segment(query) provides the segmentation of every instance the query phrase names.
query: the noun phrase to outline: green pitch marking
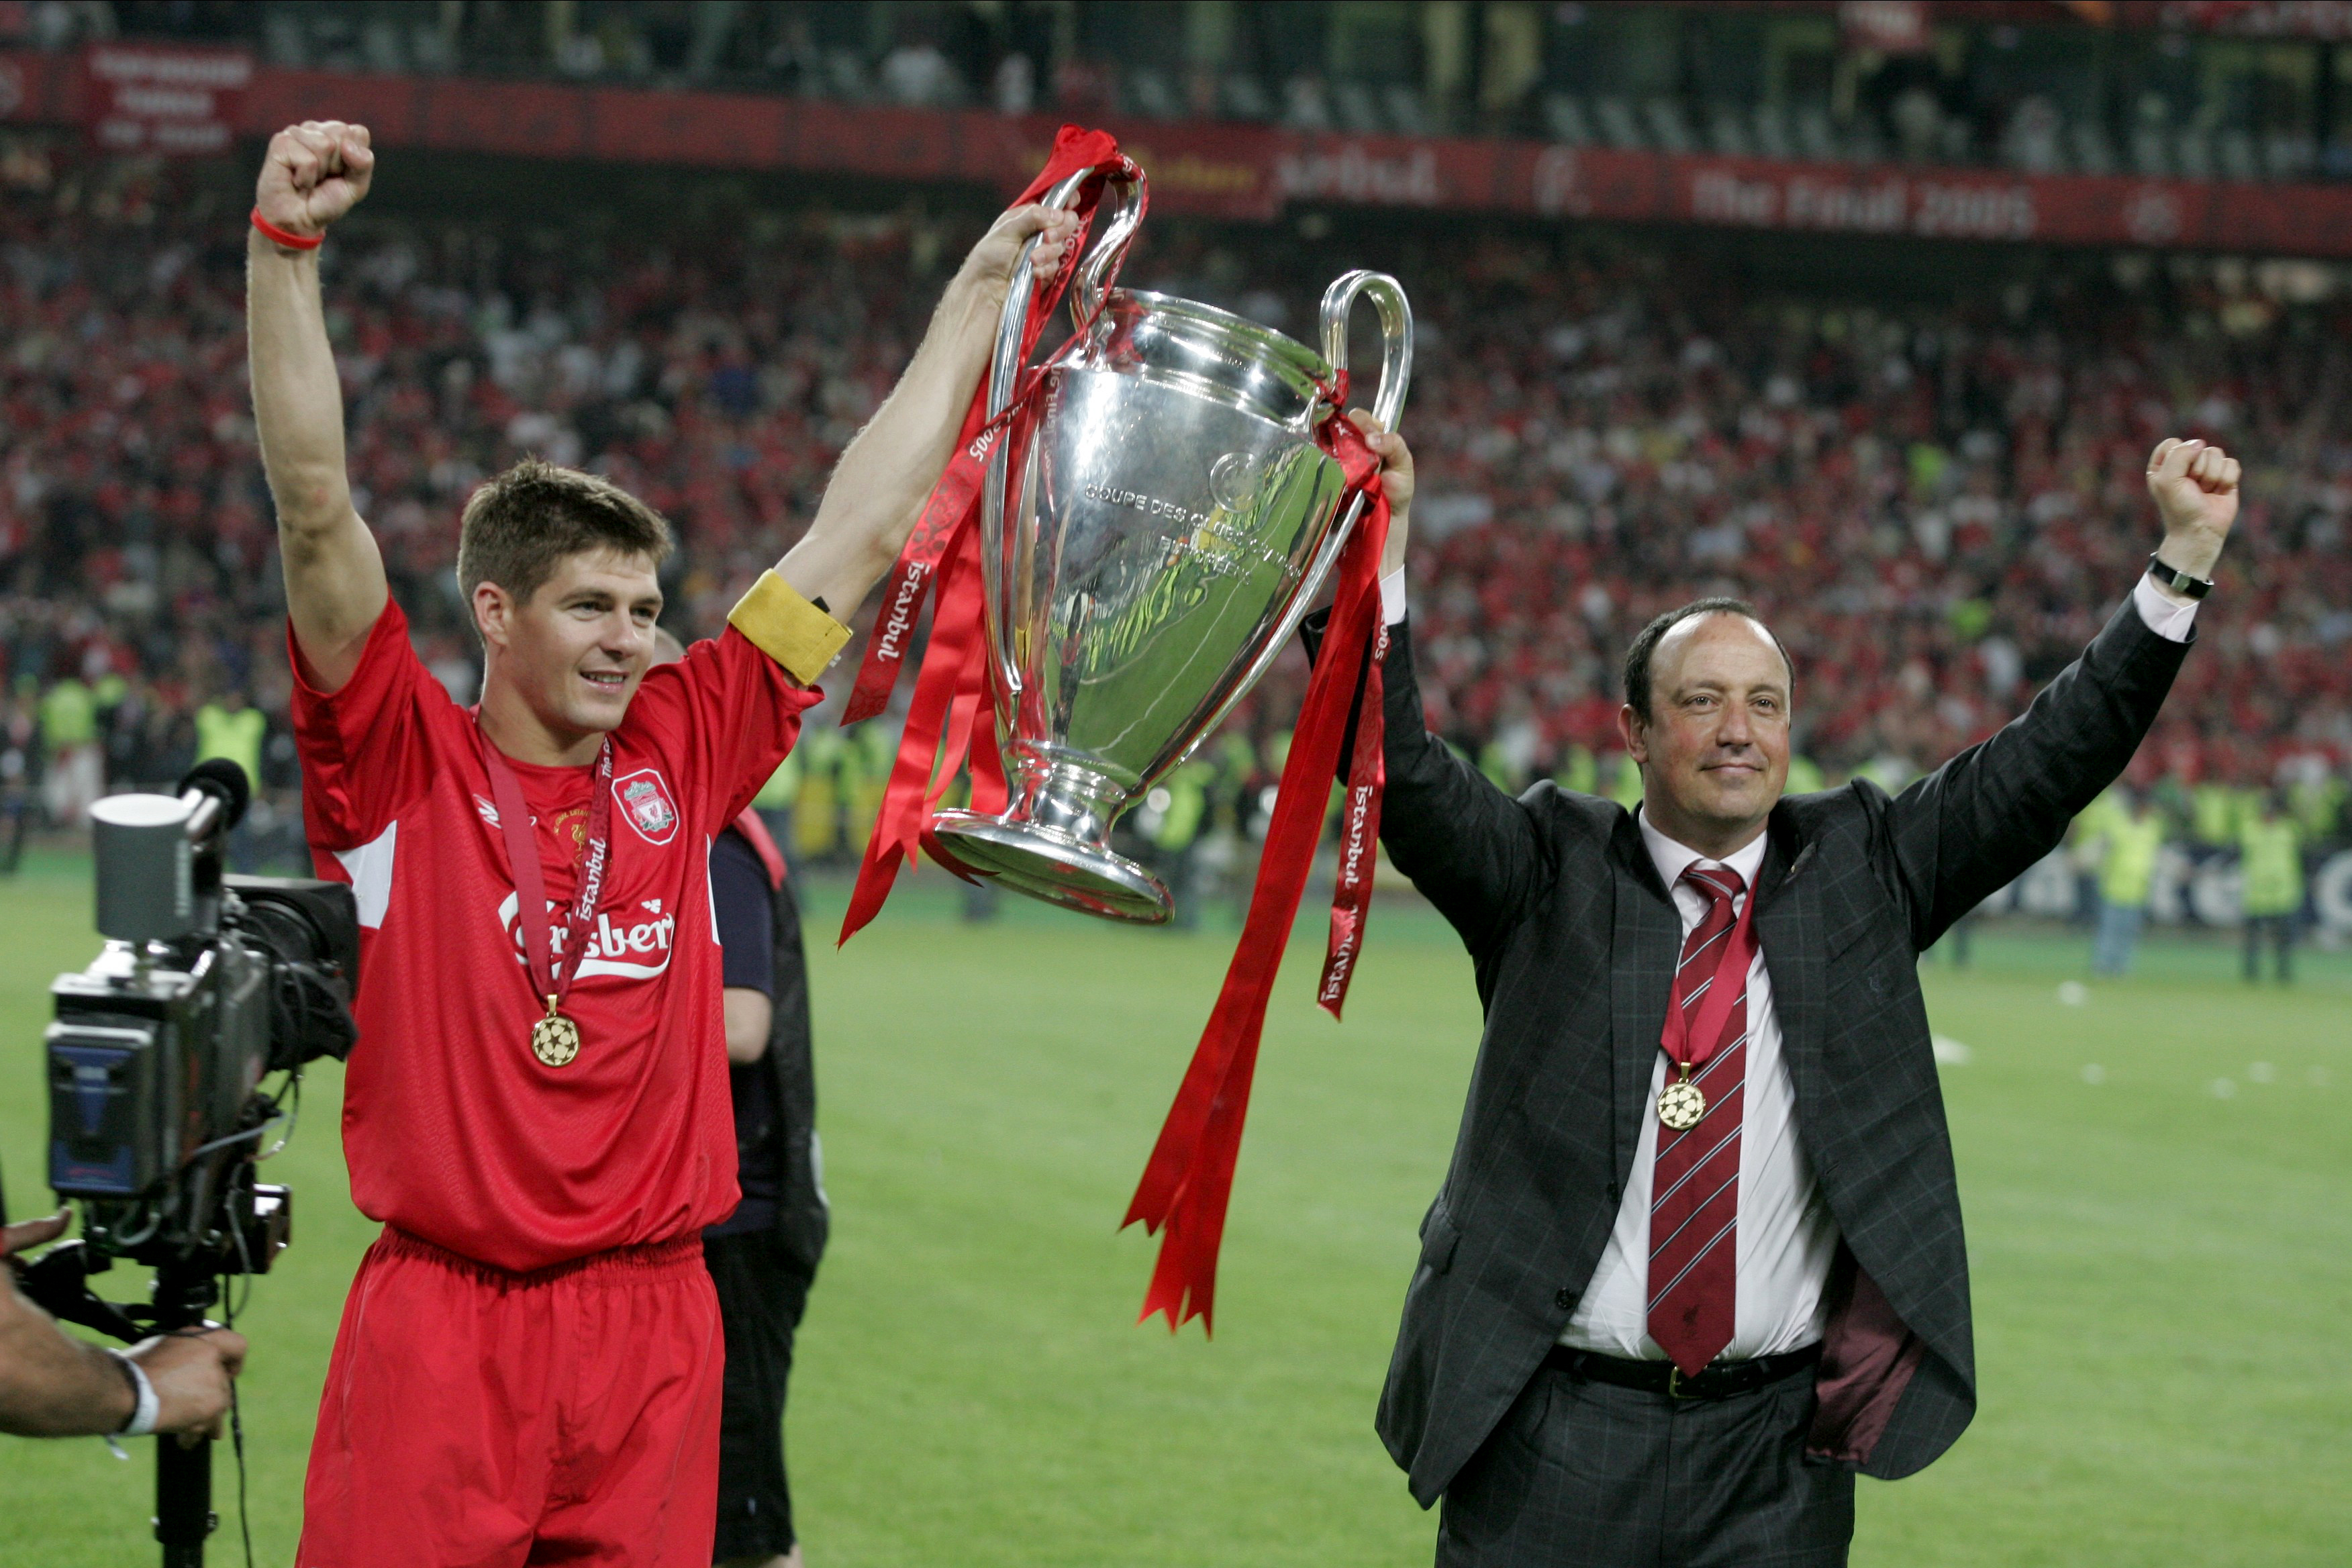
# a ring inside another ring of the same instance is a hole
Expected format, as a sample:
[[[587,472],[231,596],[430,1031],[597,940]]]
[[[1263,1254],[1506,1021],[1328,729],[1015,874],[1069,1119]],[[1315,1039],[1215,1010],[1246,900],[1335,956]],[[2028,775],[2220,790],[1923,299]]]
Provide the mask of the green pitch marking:
[[[962,926],[946,878],[927,872],[845,952],[828,946],[845,889],[816,884],[810,920],[825,1154],[836,1232],[801,1340],[788,1437],[797,1510],[814,1567],[1426,1564],[1434,1535],[1370,1430],[1420,1216],[1448,1155],[1478,1026],[1467,964],[1434,916],[1383,904],[1342,1026],[1311,1007],[1319,914],[1308,911],[1275,1002],[1224,1253],[1215,1342],[1135,1325],[1153,1247],[1114,1229],[1230,954],[1230,928],[1187,935],[1117,929],[1008,899],[995,924]],[[2340,1564],[2352,1531],[2336,1347],[2352,1338],[2351,965],[2315,955],[2298,991],[2243,987],[2228,950],[2171,941],[2143,949],[2145,976],[2059,1001],[2060,982],[2086,980],[2084,938],[1985,932],[1972,971],[1925,968],[1935,1028],[1966,1053],[1943,1067],[1974,1257],[1984,1412],[1954,1453],[1918,1479],[1862,1489],[1857,1564],[2133,1566]],[[339,1073],[314,1074],[296,1141],[271,1172],[297,1187],[296,1241],[242,1319],[257,1343],[245,1389],[258,1561],[290,1562],[310,1428],[343,1290],[373,1228],[349,1207],[336,1125]],[[92,952],[85,867],[61,859],[0,889],[0,1159],[19,1215],[43,1198],[38,1045],[49,977]],[[98,1442],[0,1441],[0,1563],[147,1562],[150,1457],[118,1465]],[[225,1455],[218,1505],[235,1524]]]

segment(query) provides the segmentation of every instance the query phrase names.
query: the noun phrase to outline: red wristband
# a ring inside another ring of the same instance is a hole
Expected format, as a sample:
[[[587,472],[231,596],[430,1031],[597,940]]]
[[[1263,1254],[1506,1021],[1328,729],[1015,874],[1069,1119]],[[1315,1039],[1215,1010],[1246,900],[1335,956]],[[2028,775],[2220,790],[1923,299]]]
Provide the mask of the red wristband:
[[[278,227],[266,219],[257,205],[249,216],[252,226],[278,245],[288,248],[307,251],[318,248],[323,241],[323,233],[308,237],[298,236]]]

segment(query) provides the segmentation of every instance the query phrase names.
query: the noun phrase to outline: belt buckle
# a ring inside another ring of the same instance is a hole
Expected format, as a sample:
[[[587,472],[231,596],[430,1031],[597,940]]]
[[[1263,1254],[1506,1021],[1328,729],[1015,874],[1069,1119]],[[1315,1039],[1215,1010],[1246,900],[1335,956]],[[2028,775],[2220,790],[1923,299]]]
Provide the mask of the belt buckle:
[[[1700,1397],[1696,1393],[1685,1392],[1685,1385],[1686,1381],[1678,1365],[1670,1362],[1666,1392],[1669,1398],[1678,1400],[1695,1399]]]

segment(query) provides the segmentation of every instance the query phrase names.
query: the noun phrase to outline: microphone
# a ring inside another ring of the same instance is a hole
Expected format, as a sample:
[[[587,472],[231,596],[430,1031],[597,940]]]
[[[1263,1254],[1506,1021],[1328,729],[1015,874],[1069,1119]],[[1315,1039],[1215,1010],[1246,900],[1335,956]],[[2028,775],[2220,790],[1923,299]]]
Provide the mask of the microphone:
[[[180,802],[194,808],[185,828],[189,841],[200,843],[216,832],[233,828],[244,816],[251,797],[251,785],[241,765],[224,758],[214,758],[198,764],[184,776],[178,786]]]

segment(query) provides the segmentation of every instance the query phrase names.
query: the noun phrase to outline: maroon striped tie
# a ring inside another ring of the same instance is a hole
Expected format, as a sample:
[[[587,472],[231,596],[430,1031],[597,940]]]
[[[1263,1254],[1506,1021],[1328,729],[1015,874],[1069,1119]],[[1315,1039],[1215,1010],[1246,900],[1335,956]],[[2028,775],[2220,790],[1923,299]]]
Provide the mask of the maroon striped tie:
[[[1717,1046],[1693,1077],[1706,1096],[1706,1110],[1697,1124],[1681,1132],[1661,1125],[1653,1184],[1648,1325],[1651,1336],[1686,1375],[1695,1375],[1729,1342],[1735,1324],[1735,1239],[1747,1034],[1747,973],[1736,977],[1739,989],[1717,1042],[1688,1041],[1693,1057]],[[1708,897],[1710,907],[1685,940],[1671,1003],[1683,1009],[1687,1024],[1695,1026],[1735,923],[1734,901],[1745,882],[1728,868],[1692,865],[1683,878]]]

